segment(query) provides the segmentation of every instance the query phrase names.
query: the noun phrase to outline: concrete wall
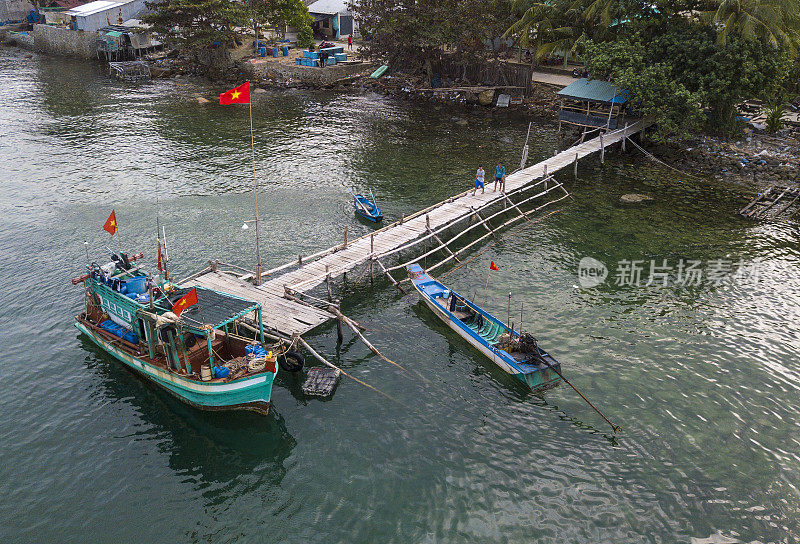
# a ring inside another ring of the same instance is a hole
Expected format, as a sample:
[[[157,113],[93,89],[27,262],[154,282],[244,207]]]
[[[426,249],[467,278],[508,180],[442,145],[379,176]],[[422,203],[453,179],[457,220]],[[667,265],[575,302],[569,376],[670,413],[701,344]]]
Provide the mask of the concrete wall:
[[[64,28],[60,28],[38,24],[33,29],[36,50],[44,53],[89,59],[97,59],[97,45],[98,33],[92,32],[75,31]]]
[[[14,20],[15,21],[25,18],[33,7],[30,3],[25,0],[0,0],[0,21]]]

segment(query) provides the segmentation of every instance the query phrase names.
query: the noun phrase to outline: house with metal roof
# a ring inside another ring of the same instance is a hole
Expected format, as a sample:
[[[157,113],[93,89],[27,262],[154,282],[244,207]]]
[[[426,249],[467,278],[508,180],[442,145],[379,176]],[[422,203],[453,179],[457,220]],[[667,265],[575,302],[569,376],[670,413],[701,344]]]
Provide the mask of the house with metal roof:
[[[627,103],[629,94],[627,90],[621,89],[611,82],[582,78],[575,81],[557,93],[560,99],[559,124],[559,134],[563,124],[573,125],[583,127],[585,132],[589,129],[595,130],[600,129],[608,130],[617,128]]]
[[[121,25],[124,21],[134,18],[146,10],[145,0],[97,0],[71,9],[64,14],[69,17],[70,29],[94,32],[109,25]]]

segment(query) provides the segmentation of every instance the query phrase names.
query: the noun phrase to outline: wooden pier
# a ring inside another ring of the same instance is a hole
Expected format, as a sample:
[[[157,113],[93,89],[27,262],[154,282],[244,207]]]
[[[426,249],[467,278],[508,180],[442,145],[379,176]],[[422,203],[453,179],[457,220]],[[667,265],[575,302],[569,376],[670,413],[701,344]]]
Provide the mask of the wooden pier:
[[[800,197],[800,188],[796,187],[788,187],[770,186],[767,190],[759,194],[746,206],[739,212],[742,216],[752,219],[758,220],[770,218],[775,218],[782,214],[799,201]]]
[[[347,240],[347,230],[340,244],[263,272],[260,285],[254,285],[254,275],[237,267],[216,262],[180,282],[185,286],[199,286],[225,292],[261,303],[264,326],[286,336],[305,333],[327,321],[338,317],[338,307],[331,295],[331,282],[334,278],[357,271],[357,281],[368,275],[383,274],[400,289],[399,270],[411,263],[439,252],[445,258],[427,269],[432,270],[451,261],[459,261],[459,255],[488,237],[497,235],[498,231],[570,196],[562,184],[554,179],[553,174],[577,163],[581,159],[598,152],[603,163],[606,148],[617,143],[624,143],[626,138],[645,129],[652,121],[645,119],[620,129],[608,132],[557,154],[537,164],[507,175],[505,192],[491,192],[492,183],[487,179],[487,192],[473,195],[471,189],[354,240]],[[309,293],[322,284],[328,285],[328,298],[320,298]],[[480,237],[469,241],[463,237],[471,231],[481,232]],[[415,254],[410,260],[400,257],[411,252]],[[532,209],[521,211],[523,205]],[[453,244],[461,238],[462,244]]]

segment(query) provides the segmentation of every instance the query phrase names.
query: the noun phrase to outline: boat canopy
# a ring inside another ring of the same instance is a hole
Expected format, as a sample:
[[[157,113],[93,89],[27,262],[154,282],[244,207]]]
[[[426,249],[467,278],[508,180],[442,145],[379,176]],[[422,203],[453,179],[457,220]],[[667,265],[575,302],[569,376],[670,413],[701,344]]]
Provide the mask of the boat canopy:
[[[202,330],[211,327],[217,329],[221,328],[230,323],[245,316],[249,313],[260,309],[260,305],[255,302],[239,298],[231,295],[200,287],[196,287],[198,303],[187,308],[181,313],[181,319],[190,327]],[[174,304],[177,300],[190,291],[192,288],[182,288],[174,290],[169,296],[170,302]]]

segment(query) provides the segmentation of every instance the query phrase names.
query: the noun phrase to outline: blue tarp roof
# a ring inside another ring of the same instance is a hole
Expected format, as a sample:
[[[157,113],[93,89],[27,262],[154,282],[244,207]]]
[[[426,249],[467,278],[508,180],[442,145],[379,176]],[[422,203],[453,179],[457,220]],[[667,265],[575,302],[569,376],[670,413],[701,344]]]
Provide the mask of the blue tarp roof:
[[[587,80],[585,77],[577,80],[558,92],[558,95],[567,98],[606,103],[625,104],[628,99],[628,90],[619,90],[617,86],[610,82],[599,80]]]

